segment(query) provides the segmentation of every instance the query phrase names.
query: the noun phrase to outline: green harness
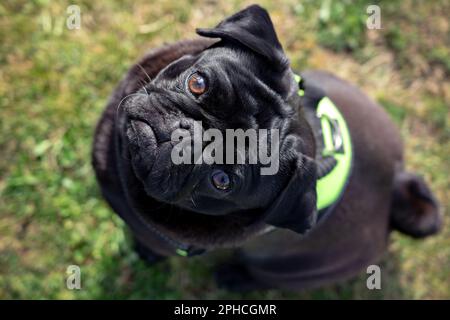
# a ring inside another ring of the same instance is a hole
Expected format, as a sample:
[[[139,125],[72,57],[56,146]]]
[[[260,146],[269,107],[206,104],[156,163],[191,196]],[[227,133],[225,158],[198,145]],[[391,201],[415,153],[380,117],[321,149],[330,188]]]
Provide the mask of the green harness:
[[[338,201],[344,190],[351,172],[353,149],[350,134],[346,121],[337,107],[328,97],[324,96],[319,102],[315,110],[315,115],[320,121],[320,128],[323,141],[323,148],[320,152],[321,160],[333,163],[332,168],[327,170],[326,174],[320,175],[316,185],[317,195],[317,210],[321,211],[330,207]],[[298,96],[305,97],[305,91],[301,84],[302,78],[298,75],[294,75],[295,79],[299,84]]]

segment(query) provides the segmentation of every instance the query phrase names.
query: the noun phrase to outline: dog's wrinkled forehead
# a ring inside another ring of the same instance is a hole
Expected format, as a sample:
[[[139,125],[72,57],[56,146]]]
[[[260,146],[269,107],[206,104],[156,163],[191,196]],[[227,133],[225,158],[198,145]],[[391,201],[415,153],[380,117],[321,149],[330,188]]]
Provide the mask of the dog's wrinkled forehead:
[[[262,59],[256,56],[253,53],[236,46],[230,43],[226,43],[219,41],[214,45],[207,48],[197,55],[186,55],[170,64],[159,73],[155,79],[155,83],[167,80],[172,80],[178,78],[185,78],[194,72],[200,72],[216,81],[225,80],[230,80],[227,78],[249,78],[254,79],[256,73],[260,71],[257,61]]]

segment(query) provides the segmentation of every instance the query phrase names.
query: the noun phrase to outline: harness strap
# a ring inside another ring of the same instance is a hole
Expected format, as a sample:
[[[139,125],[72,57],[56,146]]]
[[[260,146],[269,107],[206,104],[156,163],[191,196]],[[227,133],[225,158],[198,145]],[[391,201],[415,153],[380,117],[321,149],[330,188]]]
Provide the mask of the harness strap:
[[[334,103],[323,92],[323,96],[316,97],[308,101],[308,88],[305,89],[305,85],[304,81],[300,75],[294,75],[295,79],[299,84],[298,94],[302,99],[302,104],[306,111],[313,115],[308,117],[313,129],[317,144],[316,161],[318,169],[318,179],[316,184],[317,198],[317,209],[321,213],[330,208],[339,200],[344,191],[351,172],[353,153],[350,132],[343,116]],[[314,94],[317,95],[318,90],[314,88]]]

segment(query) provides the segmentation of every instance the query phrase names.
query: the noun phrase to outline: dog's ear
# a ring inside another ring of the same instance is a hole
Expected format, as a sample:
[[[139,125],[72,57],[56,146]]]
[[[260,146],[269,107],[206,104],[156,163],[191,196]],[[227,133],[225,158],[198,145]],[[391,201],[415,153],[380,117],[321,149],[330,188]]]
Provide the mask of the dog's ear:
[[[216,38],[237,42],[242,45],[265,57],[272,63],[279,68],[284,69],[290,64],[285,55],[275,32],[274,27],[267,11],[258,5],[252,5],[222,21],[214,28],[209,29],[205,28],[195,29],[198,34],[205,37]]]
[[[298,233],[303,234],[311,228],[315,224],[317,216],[316,203],[316,165],[313,159],[299,154],[299,158],[295,162],[294,172],[287,185],[264,214],[264,219],[266,223],[277,227],[286,228]]]

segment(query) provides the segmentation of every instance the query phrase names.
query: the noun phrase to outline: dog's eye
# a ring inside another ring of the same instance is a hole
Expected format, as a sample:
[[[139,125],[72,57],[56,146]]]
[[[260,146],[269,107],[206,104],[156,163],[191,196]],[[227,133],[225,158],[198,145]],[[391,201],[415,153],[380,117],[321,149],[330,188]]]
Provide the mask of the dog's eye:
[[[215,170],[212,174],[211,178],[214,185],[217,189],[222,190],[227,190],[230,188],[231,184],[231,182],[229,176],[224,171],[220,170]]]
[[[188,87],[191,93],[196,94],[194,95],[199,95],[203,94],[206,90],[207,86],[205,78],[198,73],[194,73],[188,77]]]

